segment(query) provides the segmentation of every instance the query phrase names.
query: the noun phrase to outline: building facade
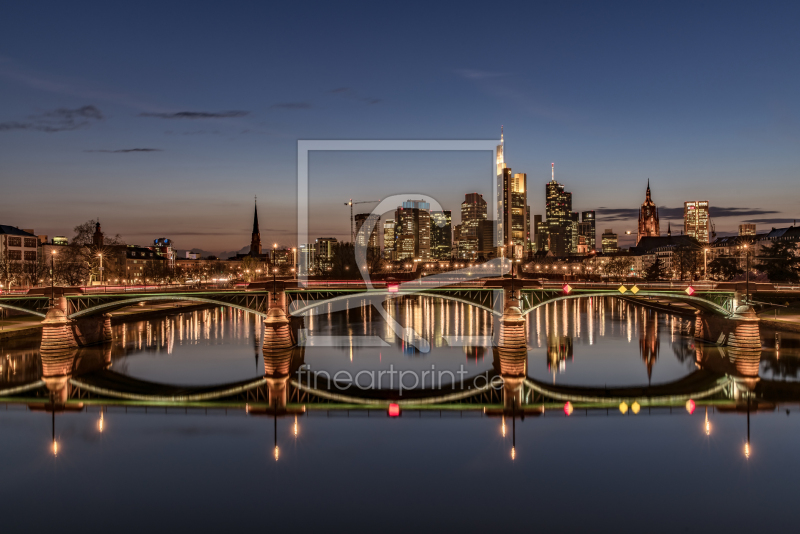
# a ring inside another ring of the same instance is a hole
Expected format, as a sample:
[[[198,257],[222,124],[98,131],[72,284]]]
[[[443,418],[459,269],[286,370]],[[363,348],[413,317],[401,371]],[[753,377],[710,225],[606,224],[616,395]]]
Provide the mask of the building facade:
[[[416,259],[423,261],[430,259],[431,230],[430,205],[422,200],[410,200],[405,202],[396,210],[395,217],[396,224],[395,231],[395,240],[396,246],[395,251],[396,261],[401,261],[407,259]]]
[[[606,229],[602,235],[602,242],[601,240],[602,252],[605,254],[612,254],[618,252],[618,238],[617,234],[613,232],[613,229]]]
[[[465,199],[461,206],[461,221],[457,238],[458,244],[458,257],[462,259],[475,259],[483,253],[479,242],[481,238],[481,223],[487,219],[488,205],[481,195],[477,193],[465,194]]]
[[[452,216],[450,210],[430,212],[431,223],[431,240],[430,253],[432,259],[441,260],[446,260],[451,258],[452,254]]]
[[[551,163],[551,181],[546,184],[546,203],[547,251],[558,257],[568,256],[572,250],[572,193],[565,191],[564,185],[557,182],[554,175],[554,163]]]
[[[684,234],[693,237],[700,243],[709,243],[710,232],[709,201],[688,201],[684,203]]]
[[[380,215],[369,213],[361,213],[354,216],[356,236],[355,242],[357,246],[371,248],[376,250],[379,249],[379,233]],[[367,223],[367,228],[372,227],[368,237],[366,232],[360,232],[365,223]]]

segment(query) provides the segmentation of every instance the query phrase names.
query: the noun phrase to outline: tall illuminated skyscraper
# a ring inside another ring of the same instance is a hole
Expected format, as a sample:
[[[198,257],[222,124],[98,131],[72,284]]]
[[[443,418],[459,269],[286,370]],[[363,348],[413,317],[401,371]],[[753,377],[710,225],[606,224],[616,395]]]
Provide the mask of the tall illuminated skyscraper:
[[[506,247],[498,251],[500,255],[512,256],[521,258],[526,256],[530,249],[530,227],[528,219],[529,213],[527,202],[527,173],[513,173],[511,168],[507,167],[504,158],[504,139],[501,127],[501,143],[497,148],[498,204],[498,237],[502,237],[503,243],[497,243],[498,247]]]
[[[395,261],[395,223],[394,219],[384,220],[383,230],[384,234],[383,238],[384,244],[384,258],[389,261]]]
[[[548,244],[546,250],[550,251],[556,256],[568,256],[572,249],[572,193],[564,191],[564,186],[556,181],[554,175],[554,163],[551,163],[551,180],[546,186],[546,220]]]
[[[430,209],[429,203],[421,200],[410,200],[405,202],[396,210],[395,219],[396,223],[395,230],[395,252],[396,260],[413,259],[426,260],[430,259],[430,234],[431,230]]]
[[[441,211],[434,211],[430,213],[430,226],[431,230],[430,253],[432,259],[441,260],[450,259],[452,252],[452,218],[450,209]]]
[[[379,249],[379,239],[378,235],[380,216],[376,214],[368,213],[361,213],[354,216],[355,223],[356,239],[356,245],[375,249]],[[366,230],[362,233],[360,228],[369,220],[367,227],[372,226],[372,229],[369,236],[366,235]]]
[[[458,256],[464,259],[475,259],[482,254],[481,247],[480,249],[483,225],[483,221],[487,220],[488,205],[481,195],[477,193],[470,193],[465,195],[465,199],[461,205],[461,222],[458,239],[459,243],[458,248]]]
[[[709,201],[688,201],[684,203],[684,233],[695,238],[701,243],[709,243],[710,226],[709,209]]]

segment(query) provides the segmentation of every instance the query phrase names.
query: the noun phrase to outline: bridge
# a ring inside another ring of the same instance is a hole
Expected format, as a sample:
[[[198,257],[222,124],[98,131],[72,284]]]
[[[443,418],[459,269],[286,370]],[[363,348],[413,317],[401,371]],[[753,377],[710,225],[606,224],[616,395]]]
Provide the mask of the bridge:
[[[525,345],[524,316],[547,304],[570,299],[616,297],[651,306],[661,307],[679,304],[671,310],[681,314],[693,309],[696,316],[695,335],[700,339],[726,345],[756,348],[758,330],[755,312],[739,305],[735,292],[624,285],[610,287],[576,283],[559,287],[546,287],[539,282],[501,278],[473,280],[455,280],[447,284],[439,280],[429,282],[425,278],[401,284],[381,283],[376,286],[349,282],[303,286],[293,281],[253,284],[245,290],[207,290],[133,293],[125,292],[63,294],[52,300],[45,295],[0,295],[0,307],[29,313],[43,318],[44,350],[57,351],[109,341],[111,334],[110,314],[124,308],[147,302],[178,302],[230,307],[259,315],[268,327],[264,351],[285,349],[298,344],[298,332],[306,315],[347,309],[353,301],[370,302],[381,312],[385,301],[400,298],[426,296],[474,306],[493,315],[501,344]],[[398,335],[407,337],[422,347],[425,343],[412,330],[401,327],[384,312],[384,317]]]

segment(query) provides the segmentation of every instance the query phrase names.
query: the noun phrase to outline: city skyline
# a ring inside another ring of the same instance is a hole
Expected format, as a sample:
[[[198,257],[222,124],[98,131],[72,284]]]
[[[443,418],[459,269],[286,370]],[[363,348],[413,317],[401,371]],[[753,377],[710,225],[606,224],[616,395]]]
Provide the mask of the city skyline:
[[[576,194],[575,211],[597,210],[597,226],[615,228],[625,247],[626,230],[636,231],[636,214],[648,177],[658,201],[663,225],[680,220],[684,201],[708,198],[718,234],[735,234],[738,225],[754,221],[763,229],[791,224],[796,216],[791,200],[774,193],[793,184],[798,166],[797,73],[784,67],[798,51],[791,20],[796,20],[797,6],[694,6],[691,18],[661,6],[590,6],[567,14],[556,6],[507,6],[518,15],[511,27],[521,29],[525,20],[545,21],[532,32],[510,32],[499,56],[493,39],[479,31],[481,16],[469,10],[456,31],[434,23],[431,15],[449,16],[447,9],[426,7],[427,18],[404,14],[400,18],[421,37],[396,51],[373,23],[376,14],[361,12],[330,28],[331,6],[312,11],[304,22],[317,44],[329,40],[330,46],[285,47],[291,31],[274,22],[291,14],[285,5],[268,14],[263,7],[231,13],[163,9],[163,15],[187,21],[181,26],[156,25],[145,40],[134,28],[148,22],[146,11],[126,13],[130,25],[118,24],[110,7],[79,14],[52,2],[45,17],[23,4],[9,7],[9,18],[19,21],[0,36],[0,84],[4,97],[0,106],[0,169],[6,185],[26,184],[0,200],[3,222],[50,235],[68,234],[73,226],[98,216],[108,229],[142,245],[161,235],[171,237],[181,248],[228,251],[247,246],[251,196],[260,195],[263,237],[293,245],[296,147],[297,139],[492,139],[505,124],[508,155],[516,172],[526,172],[532,214],[539,212],[551,161],[559,165],[559,180]],[[319,196],[337,195],[322,219],[333,223],[318,234],[346,237],[350,220],[339,206],[371,183],[370,199],[400,192],[398,179],[426,185],[428,193],[455,213],[465,192],[487,192],[483,154],[402,158],[357,154],[340,157],[322,154],[312,158],[311,181],[335,179],[335,187],[319,186]],[[457,50],[447,44],[448,34],[472,30],[475,41]],[[347,68],[330,68],[332,55],[347,59]],[[207,29],[215,25],[241,29],[217,35]],[[377,46],[363,48],[361,39],[373,39]],[[116,51],[113,62],[104,56],[105,48]],[[676,41],[666,26],[683,36]],[[350,32],[359,39],[337,38]]]

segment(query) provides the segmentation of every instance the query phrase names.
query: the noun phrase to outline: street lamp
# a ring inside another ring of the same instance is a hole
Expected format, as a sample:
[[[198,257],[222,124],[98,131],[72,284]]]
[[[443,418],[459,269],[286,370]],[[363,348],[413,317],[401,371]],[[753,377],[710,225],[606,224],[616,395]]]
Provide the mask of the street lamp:
[[[704,276],[706,280],[707,282],[708,280],[707,267],[707,254],[709,250],[707,247],[703,249],[704,255]]]
[[[100,281],[102,285],[103,279],[103,255],[104,254],[100,253],[98,255],[100,259]]]
[[[54,275],[55,277],[54,270],[54,259],[56,254],[56,250],[51,250],[51,307],[55,306],[54,305]]]

